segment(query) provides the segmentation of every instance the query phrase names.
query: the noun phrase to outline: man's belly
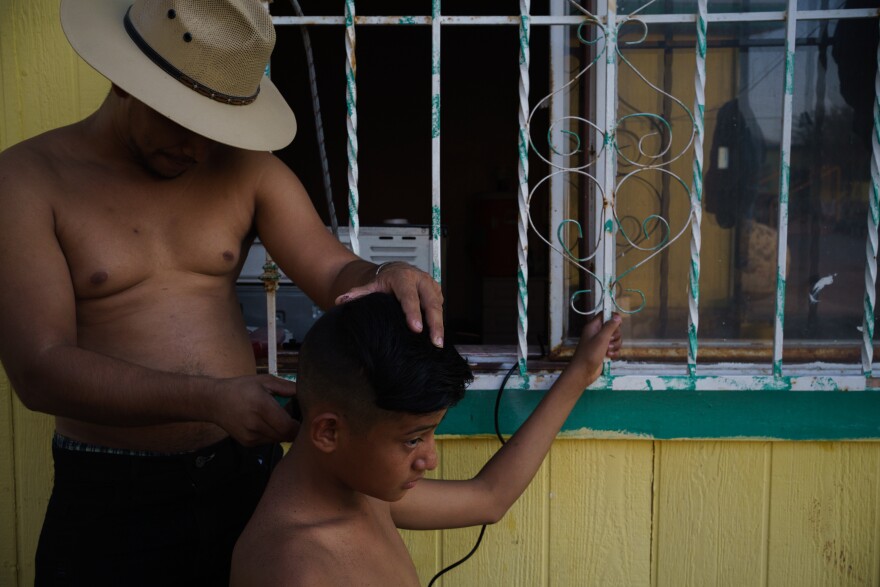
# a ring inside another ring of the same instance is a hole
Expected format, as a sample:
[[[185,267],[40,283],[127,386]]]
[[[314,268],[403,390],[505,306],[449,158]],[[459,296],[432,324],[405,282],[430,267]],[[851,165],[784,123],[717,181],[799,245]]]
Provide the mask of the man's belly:
[[[160,371],[182,374],[215,377],[233,377],[255,373],[255,364],[251,345],[238,301],[232,288],[218,287],[209,281],[188,287],[179,283],[165,287],[144,286],[111,299],[83,301],[77,303],[77,343],[80,348]]]
[[[78,309],[78,345],[82,348],[154,370],[185,375],[225,378],[256,374],[256,367],[252,348],[235,295],[216,294],[216,289],[188,288],[179,284],[173,295],[155,291],[121,300],[82,304]],[[162,452],[186,452],[207,446],[228,436],[224,430],[209,422],[176,422],[145,426],[111,426],[58,417],[55,424],[58,432],[75,440],[116,448]]]

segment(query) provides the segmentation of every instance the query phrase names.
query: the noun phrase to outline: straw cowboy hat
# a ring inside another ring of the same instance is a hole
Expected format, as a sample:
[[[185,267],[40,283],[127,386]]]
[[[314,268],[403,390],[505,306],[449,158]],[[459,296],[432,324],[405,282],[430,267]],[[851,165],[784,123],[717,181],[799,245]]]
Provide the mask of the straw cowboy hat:
[[[62,27],[71,45],[82,58],[113,83],[148,106],[188,129],[222,143],[250,150],[275,150],[286,146],[294,137],[297,128],[294,114],[272,82],[264,74],[276,38],[268,10],[257,0],[63,0],[61,7]]]

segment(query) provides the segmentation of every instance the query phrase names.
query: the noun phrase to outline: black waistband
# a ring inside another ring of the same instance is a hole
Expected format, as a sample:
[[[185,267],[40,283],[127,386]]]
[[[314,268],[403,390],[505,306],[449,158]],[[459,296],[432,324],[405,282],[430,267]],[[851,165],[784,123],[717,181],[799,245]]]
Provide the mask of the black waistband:
[[[110,447],[78,441],[65,436],[55,431],[52,443],[54,448],[71,451],[89,453],[108,454],[122,456],[155,457],[180,455],[185,453],[173,453],[137,450]]]

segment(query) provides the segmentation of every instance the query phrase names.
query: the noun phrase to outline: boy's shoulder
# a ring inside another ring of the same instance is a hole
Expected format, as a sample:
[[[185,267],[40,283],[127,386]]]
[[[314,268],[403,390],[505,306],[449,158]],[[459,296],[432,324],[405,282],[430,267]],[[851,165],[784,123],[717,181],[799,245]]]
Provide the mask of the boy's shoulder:
[[[331,522],[318,525],[300,522],[283,516],[266,517],[257,524],[250,523],[238,540],[233,555],[231,585],[253,586],[266,585],[295,587],[301,585],[334,584],[330,579],[333,570],[337,565],[337,556],[340,549],[339,538],[345,535],[345,525]]]

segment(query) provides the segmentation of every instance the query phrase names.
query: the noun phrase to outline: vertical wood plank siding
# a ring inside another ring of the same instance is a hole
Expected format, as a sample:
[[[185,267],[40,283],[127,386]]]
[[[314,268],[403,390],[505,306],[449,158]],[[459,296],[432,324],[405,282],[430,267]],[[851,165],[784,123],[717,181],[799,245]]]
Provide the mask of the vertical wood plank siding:
[[[59,20],[59,3],[54,0],[27,1],[23,0],[4,0],[0,5],[0,124],[0,149],[55,127],[73,122],[95,110],[109,89],[107,82],[76,56],[63,35]],[[0,585],[32,585],[34,580],[34,554],[52,482],[50,442],[53,425],[51,418],[29,411],[14,397],[4,372],[0,389],[0,421],[4,427],[0,437],[0,532]],[[13,475],[6,476],[11,466]]]

